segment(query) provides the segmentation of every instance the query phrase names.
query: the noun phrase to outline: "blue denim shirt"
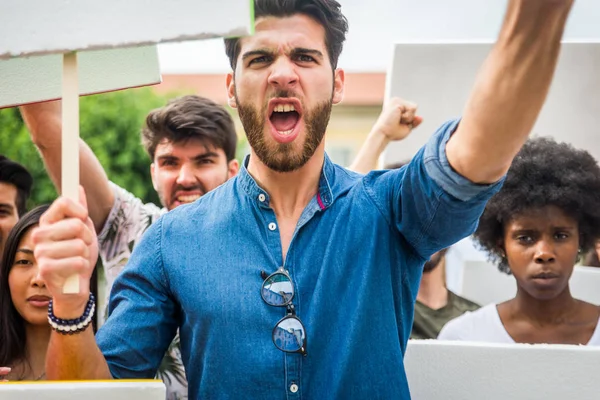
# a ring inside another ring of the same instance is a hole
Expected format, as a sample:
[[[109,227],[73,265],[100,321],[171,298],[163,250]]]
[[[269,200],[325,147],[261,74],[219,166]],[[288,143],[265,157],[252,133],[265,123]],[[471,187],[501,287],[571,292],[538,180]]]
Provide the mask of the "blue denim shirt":
[[[262,270],[272,274],[283,262],[276,217],[269,205],[269,194],[260,187],[243,166],[237,176],[192,204],[179,207],[152,225],[134,251],[125,270],[116,280],[110,298],[110,316],[97,335],[97,341],[115,378],[152,378],[176,330],[180,328],[182,354],[192,399],[410,399],[409,390],[402,360],[411,330],[414,305],[424,262],[435,252],[472,233],[488,199],[500,188],[501,182],[491,185],[474,185],[452,170],[445,156],[445,145],[459,121],[451,121],[442,127],[408,165],[398,170],[372,172],[365,176],[348,171],[325,158],[318,191],[300,217],[284,263],[296,287],[293,303],[307,330],[307,355],[285,354],[274,346],[271,336],[275,324],[285,315],[285,308],[269,306],[261,299]]]

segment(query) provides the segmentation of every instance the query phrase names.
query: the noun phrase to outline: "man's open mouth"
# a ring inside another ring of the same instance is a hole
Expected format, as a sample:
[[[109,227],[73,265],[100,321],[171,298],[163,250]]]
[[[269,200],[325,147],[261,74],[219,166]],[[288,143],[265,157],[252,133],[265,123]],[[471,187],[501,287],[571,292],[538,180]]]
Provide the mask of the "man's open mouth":
[[[293,133],[297,133],[297,128],[301,119],[302,112],[300,103],[297,99],[287,98],[279,98],[277,99],[272,99],[269,105],[270,112],[269,115],[269,120],[274,132],[273,133],[277,141],[284,142],[290,141],[294,139],[296,135]]]

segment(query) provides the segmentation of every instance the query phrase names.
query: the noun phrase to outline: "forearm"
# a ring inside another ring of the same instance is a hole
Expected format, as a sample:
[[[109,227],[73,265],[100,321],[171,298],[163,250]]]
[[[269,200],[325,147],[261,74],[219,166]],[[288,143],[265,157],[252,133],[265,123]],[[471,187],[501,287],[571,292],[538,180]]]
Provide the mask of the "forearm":
[[[450,163],[457,172],[476,183],[492,183],[501,178],[507,171],[514,157],[527,138],[533,127],[546,98],[554,73],[560,50],[561,39],[572,2],[564,0],[510,0],[502,29],[497,42],[481,69],[463,114],[463,118],[456,132],[447,144],[446,152]]]
[[[375,130],[369,133],[365,143],[360,149],[358,154],[349,168],[351,170],[362,174],[366,174],[378,167],[378,159],[389,143],[389,139],[383,134]]]
[[[105,359],[96,344],[91,324],[86,331],[73,335],[64,335],[54,332],[52,332],[48,348],[46,362],[46,375],[49,380],[80,380],[113,379]]]
[[[100,379],[113,379],[105,359],[96,343],[91,322],[84,331],[74,334],[61,334],[52,330],[46,358],[46,373],[49,380],[77,380]],[[81,293],[66,301],[55,301],[52,307],[54,315],[59,318],[71,320],[82,316],[88,304],[89,294]]]
[[[61,184],[62,124],[60,103],[55,102],[28,105],[20,107],[21,113],[28,128],[33,141],[42,156],[46,169],[57,190],[61,192]],[[80,182],[88,194],[90,215],[97,231],[100,231],[112,207],[114,200],[114,195],[109,183],[108,178],[102,166],[91,149],[84,141],[80,140],[79,148],[80,166]]]

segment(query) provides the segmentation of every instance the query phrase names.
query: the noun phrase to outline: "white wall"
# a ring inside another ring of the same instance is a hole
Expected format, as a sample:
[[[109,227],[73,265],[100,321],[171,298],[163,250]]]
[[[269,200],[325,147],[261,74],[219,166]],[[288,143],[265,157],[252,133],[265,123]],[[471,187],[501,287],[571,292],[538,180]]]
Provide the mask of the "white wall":
[[[600,398],[600,381],[598,377],[598,367],[600,363],[600,348],[580,346],[546,345],[499,345],[458,342],[447,342],[432,340],[422,341],[410,340],[404,361],[412,398],[416,400],[537,400],[596,399]]]

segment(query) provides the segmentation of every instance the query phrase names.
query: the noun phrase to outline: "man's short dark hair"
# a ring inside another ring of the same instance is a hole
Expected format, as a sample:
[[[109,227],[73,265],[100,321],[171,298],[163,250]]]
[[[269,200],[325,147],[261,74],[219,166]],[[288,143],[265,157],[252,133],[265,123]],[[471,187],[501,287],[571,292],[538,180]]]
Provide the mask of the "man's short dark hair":
[[[212,145],[224,151],[228,161],[234,160],[236,152],[237,137],[233,120],[228,111],[222,106],[209,99],[194,95],[187,95],[170,100],[165,106],[150,112],[147,117],[142,132],[142,144],[153,161],[157,145],[165,139],[173,143],[183,143],[191,139],[197,139]]]
[[[26,213],[26,204],[30,194],[33,181],[31,174],[27,170],[27,169],[20,164],[11,160],[3,155],[0,155],[0,181],[15,186],[17,190],[16,206],[19,217]]]
[[[262,17],[272,16],[281,18],[288,17],[298,14],[303,14],[313,19],[324,27],[325,31],[325,43],[330,61],[333,69],[337,68],[338,59],[341,53],[348,29],[348,21],[341,11],[341,6],[336,0],[254,0],[254,9],[255,19]],[[235,71],[240,49],[239,39],[235,38],[225,40],[226,53],[229,59],[231,68]]]
[[[596,239],[600,237],[600,167],[591,154],[584,150],[576,149],[567,143],[558,143],[553,139],[543,137],[529,140],[523,147],[512,162],[502,189],[490,199],[480,219],[474,237],[484,251],[488,253],[490,261],[496,263],[501,271],[510,273],[509,265],[500,244],[504,236],[505,225],[513,218],[531,209],[538,209],[547,206],[557,206],[567,215],[576,220],[579,228],[580,250],[584,253],[594,248]]]

